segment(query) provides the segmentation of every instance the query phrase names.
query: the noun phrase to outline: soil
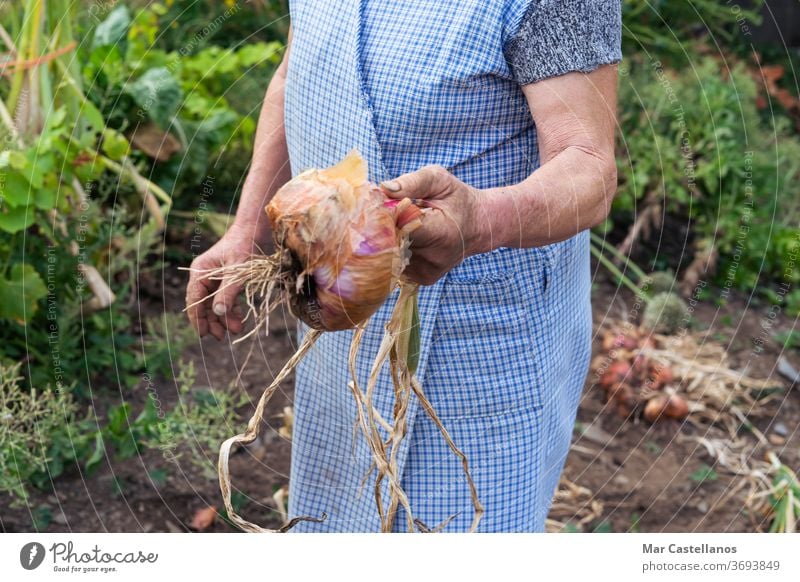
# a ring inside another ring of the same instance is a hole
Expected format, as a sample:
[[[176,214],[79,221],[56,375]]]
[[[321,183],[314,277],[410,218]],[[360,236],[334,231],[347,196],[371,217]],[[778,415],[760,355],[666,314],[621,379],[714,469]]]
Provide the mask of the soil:
[[[690,437],[699,428],[664,420],[654,425],[622,418],[603,402],[602,390],[592,385],[591,373],[580,406],[573,447],[563,473],[567,479],[590,490],[602,506],[601,515],[582,528],[589,531],[753,532],[759,516],[749,516],[743,508],[743,491],[718,508],[715,504],[738,479],[718,470],[714,479],[699,480],[696,475],[714,462]],[[124,460],[110,459],[89,478],[76,468],[59,477],[50,492],[34,491],[27,507],[12,507],[9,499],[0,497],[0,528],[5,532],[35,531],[35,517],[48,512],[52,518],[38,523],[48,532],[168,532],[191,531],[194,513],[209,506],[222,509],[214,465],[217,451],[210,450],[205,468],[181,458],[175,463],[167,461],[159,451],[151,451]],[[721,308],[712,300],[698,301],[694,314],[696,328],[713,330],[711,337],[727,346],[733,369],[750,360],[748,375],[759,378],[769,377],[785,389],[784,397],[770,404],[772,418],[755,421],[757,427],[768,435],[779,422],[789,429],[785,445],[774,449],[785,463],[797,470],[800,465],[800,392],[775,373],[775,363],[781,354],[800,369],[800,352],[784,350],[771,338],[776,332],[791,330],[795,321],[781,314],[774,322],[759,358],[750,358],[754,338],[763,336],[762,321],[769,307],[733,295]],[[208,338],[191,345],[182,356],[194,360],[199,382],[215,389],[245,390],[249,403],[237,410],[238,419],[230,434],[242,431],[262,390],[296,348],[291,317],[274,317],[269,337],[258,340],[238,386],[230,383],[248,354],[248,342],[236,345]],[[271,401],[260,440],[230,457],[234,485],[243,492],[236,500],[247,519],[274,528],[282,522],[272,494],[288,482],[291,442],[278,435],[283,407],[291,404],[293,378],[289,378]],[[595,324],[598,331],[608,321],[624,318],[633,303],[631,294],[604,281],[602,271],[597,274],[594,293]],[[162,287],[143,294],[142,309],[151,314],[180,311],[183,305],[184,275],[172,275]],[[218,516],[206,531],[236,531]],[[164,388],[163,406],[172,406],[168,379],[156,379]],[[147,396],[144,385],[129,398],[135,405]],[[150,477],[155,469],[166,469],[166,478],[156,481]],[[611,437],[606,445],[589,436],[597,432]],[[575,522],[582,507],[575,505]],[[597,338],[595,352],[601,349]]]

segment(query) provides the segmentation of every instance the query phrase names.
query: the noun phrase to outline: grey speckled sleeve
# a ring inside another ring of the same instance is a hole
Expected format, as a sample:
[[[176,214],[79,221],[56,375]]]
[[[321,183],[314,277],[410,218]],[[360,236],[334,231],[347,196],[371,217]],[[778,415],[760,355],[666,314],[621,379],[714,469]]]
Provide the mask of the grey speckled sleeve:
[[[574,71],[588,72],[602,65],[617,62],[621,59],[621,0],[533,0],[514,35],[506,44],[504,49],[506,60],[517,81],[522,85]]]

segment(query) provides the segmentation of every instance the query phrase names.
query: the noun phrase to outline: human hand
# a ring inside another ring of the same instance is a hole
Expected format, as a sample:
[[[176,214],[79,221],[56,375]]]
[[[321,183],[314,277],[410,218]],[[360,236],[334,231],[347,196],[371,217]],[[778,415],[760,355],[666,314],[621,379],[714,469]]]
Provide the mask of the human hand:
[[[220,267],[233,265],[247,261],[251,256],[256,246],[253,233],[246,229],[233,225],[217,243],[204,253],[195,258],[191,265],[190,277],[186,293],[186,305],[190,321],[201,337],[209,333],[220,341],[224,338],[226,330],[233,334],[239,334],[243,328],[242,313],[235,300],[242,290],[241,284],[231,284],[225,280],[212,280],[203,272]],[[213,294],[222,287],[220,293]]]
[[[424,285],[431,285],[469,256],[483,252],[485,235],[478,211],[480,191],[462,182],[441,166],[431,165],[380,184],[383,191],[391,198],[410,198],[421,202],[421,206],[428,209],[420,226],[411,233],[411,262],[404,272],[411,280]]]

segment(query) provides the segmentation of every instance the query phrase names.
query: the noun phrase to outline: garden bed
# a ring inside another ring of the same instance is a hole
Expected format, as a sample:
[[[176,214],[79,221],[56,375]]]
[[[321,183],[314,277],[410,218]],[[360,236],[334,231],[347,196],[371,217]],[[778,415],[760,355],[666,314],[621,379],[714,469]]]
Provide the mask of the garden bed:
[[[590,531],[753,531],[752,519],[743,512],[745,491],[715,509],[715,504],[738,480],[724,472],[692,437],[704,435],[702,429],[674,421],[660,421],[654,425],[622,419],[604,403],[599,389],[591,385],[591,374],[581,403],[573,446],[563,476],[589,490],[602,507],[602,514],[581,528]],[[104,462],[90,480],[73,471],[57,479],[52,493],[33,491],[29,508],[9,509],[8,500],[1,500],[0,527],[7,532],[32,530],[34,516],[47,532],[74,531],[190,531],[197,513],[209,506],[222,508],[216,474],[180,460],[176,464],[166,461],[158,450],[148,450],[141,456]],[[291,381],[273,397],[267,415],[270,425],[257,443],[233,456],[230,463],[236,486],[246,493],[236,500],[249,520],[268,526],[278,526],[282,519],[275,509],[274,492],[288,483],[291,443],[278,434],[283,408],[292,402]],[[698,303],[695,313],[698,328],[709,326],[716,341],[731,342],[728,351],[733,368],[747,359],[753,348],[752,338],[760,336],[762,312],[737,296],[720,309],[708,302]],[[239,408],[237,424],[230,426],[230,435],[242,430],[263,387],[295,349],[293,323],[284,317],[276,317],[270,338],[256,340],[255,351],[241,378],[251,404]],[[783,461],[792,466],[800,465],[800,434],[792,428],[800,425],[800,394],[775,374],[774,366],[782,347],[770,340],[751,364],[750,376],[770,378],[787,390],[786,397],[770,404],[777,422],[789,428],[789,435],[780,455]],[[198,371],[197,381],[213,388],[226,388],[235,376],[235,363],[243,363],[250,344],[231,345],[207,338],[189,347],[183,356],[192,358]],[[601,282],[596,289],[594,310],[596,325],[625,311],[633,296]],[[177,279],[165,287],[164,300],[169,310],[182,308],[182,281]],[[205,531],[234,531],[224,520],[218,517]],[[791,329],[791,319],[780,317],[772,331]],[[575,522],[588,500],[574,502]],[[162,307],[152,302],[144,309],[158,315]],[[798,365],[800,361],[796,350],[784,353]],[[216,451],[208,451],[208,466],[215,464]],[[764,422],[755,424],[768,435],[772,432]],[[147,397],[143,386],[135,399]],[[602,350],[597,340],[594,352]],[[103,392],[113,393],[113,385]]]

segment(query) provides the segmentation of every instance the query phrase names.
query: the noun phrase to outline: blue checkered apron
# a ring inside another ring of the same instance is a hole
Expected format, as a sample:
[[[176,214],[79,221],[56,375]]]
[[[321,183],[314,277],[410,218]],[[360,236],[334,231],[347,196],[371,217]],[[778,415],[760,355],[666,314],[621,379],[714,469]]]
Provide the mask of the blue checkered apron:
[[[358,148],[369,164],[371,181],[382,181],[435,162],[478,189],[513,184],[525,179],[539,164],[535,129],[525,99],[503,58],[502,45],[519,21],[527,2],[488,2],[484,0],[389,2],[342,0],[296,0],[290,3],[293,37],[286,88],[285,127],[293,173],[338,162],[351,148]],[[561,243],[534,249],[502,248],[467,259],[436,284],[420,290],[421,355],[417,373],[425,391],[454,440],[467,456],[485,512],[479,531],[541,531],[566,456],[590,354],[591,319],[588,238],[586,232]],[[379,521],[370,480],[363,484],[372,460],[363,438],[354,430],[356,407],[348,387],[347,359],[352,332],[325,333],[296,371],[295,418],[290,480],[289,515],[329,515],[325,523],[301,523],[295,531],[379,531]],[[457,513],[445,531],[467,531],[472,519],[472,504],[461,466],[415,398],[409,409],[409,433],[399,453],[403,484],[416,517],[432,527]],[[356,370],[364,386],[396,294],[368,324]],[[375,405],[384,418],[391,418],[393,395],[388,374],[383,373]],[[394,522],[399,529],[406,524],[402,513]]]

